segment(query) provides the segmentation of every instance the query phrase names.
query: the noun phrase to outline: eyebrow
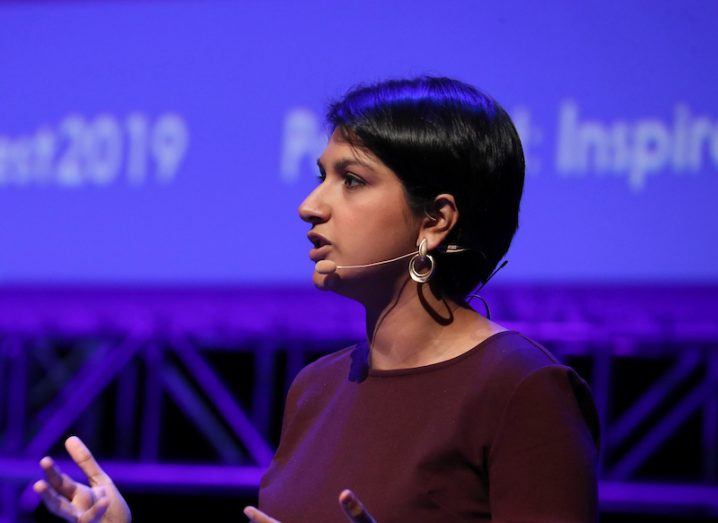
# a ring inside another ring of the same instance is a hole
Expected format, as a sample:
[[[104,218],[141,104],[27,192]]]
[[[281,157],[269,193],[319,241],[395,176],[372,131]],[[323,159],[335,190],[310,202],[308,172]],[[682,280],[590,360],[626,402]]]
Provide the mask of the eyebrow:
[[[354,158],[344,158],[338,160],[333,163],[334,171],[343,171],[348,167],[354,165],[358,165],[368,169],[373,172],[376,170],[369,164],[358,159]],[[325,169],[321,161],[321,159],[317,159],[317,165],[321,170],[325,170]]]

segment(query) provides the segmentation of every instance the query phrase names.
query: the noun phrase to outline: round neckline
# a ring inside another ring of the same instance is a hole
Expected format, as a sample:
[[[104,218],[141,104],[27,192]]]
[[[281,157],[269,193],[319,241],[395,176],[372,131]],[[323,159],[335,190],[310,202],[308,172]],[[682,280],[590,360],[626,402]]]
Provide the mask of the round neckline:
[[[396,369],[375,369],[369,368],[368,373],[368,377],[390,377],[424,373],[429,372],[450,366],[460,361],[469,357],[480,350],[487,344],[496,340],[510,333],[516,334],[516,331],[509,329],[491,335],[486,338],[473,347],[462,353],[449,359],[426,365],[415,367]],[[369,354],[367,351],[367,359]]]

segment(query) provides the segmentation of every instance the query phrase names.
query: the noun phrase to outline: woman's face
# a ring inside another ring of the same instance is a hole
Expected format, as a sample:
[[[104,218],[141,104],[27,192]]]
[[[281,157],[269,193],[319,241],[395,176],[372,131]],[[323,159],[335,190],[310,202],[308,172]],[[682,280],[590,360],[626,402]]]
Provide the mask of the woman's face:
[[[421,222],[410,210],[402,183],[392,171],[371,153],[352,146],[343,139],[339,131],[334,131],[326,148],[318,161],[320,183],[299,206],[301,219],[313,225],[308,235],[313,245],[309,256],[315,263],[324,259],[333,261],[338,265],[357,265],[373,263],[401,256],[415,250]],[[384,284],[394,285],[408,277],[407,272],[408,258],[393,263],[362,269],[340,269],[335,273],[326,275],[313,272],[313,282],[318,288],[334,290],[349,297],[360,300],[370,298],[372,294],[388,291]]]

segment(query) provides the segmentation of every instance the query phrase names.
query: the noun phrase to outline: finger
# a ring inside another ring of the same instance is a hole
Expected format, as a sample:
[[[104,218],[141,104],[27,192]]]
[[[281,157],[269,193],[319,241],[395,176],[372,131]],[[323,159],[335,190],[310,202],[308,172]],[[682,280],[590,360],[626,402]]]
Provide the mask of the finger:
[[[368,513],[358,498],[351,490],[345,489],[339,494],[339,502],[347,517],[352,523],[376,523],[372,516]]]
[[[106,484],[112,482],[97,463],[89,450],[79,438],[75,436],[71,436],[65,442],[65,446],[71,457],[87,477],[92,486]]]
[[[69,521],[76,521],[78,516],[78,511],[67,499],[61,496],[44,480],[39,480],[33,486],[34,491],[40,495],[45,505],[50,512]]]
[[[98,523],[107,510],[109,506],[109,499],[106,497],[104,497],[99,500],[89,509],[83,514],[79,517],[78,523]]]
[[[269,516],[263,512],[256,508],[252,506],[245,507],[243,512],[249,519],[253,523],[280,523],[279,521]]]
[[[76,489],[76,482],[70,478],[67,474],[63,474],[52,458],[48,457],[45,457],[40,460],[40,465],[46,477],[47,481],[54,490],[61,495],[69,499],[71,499]]]

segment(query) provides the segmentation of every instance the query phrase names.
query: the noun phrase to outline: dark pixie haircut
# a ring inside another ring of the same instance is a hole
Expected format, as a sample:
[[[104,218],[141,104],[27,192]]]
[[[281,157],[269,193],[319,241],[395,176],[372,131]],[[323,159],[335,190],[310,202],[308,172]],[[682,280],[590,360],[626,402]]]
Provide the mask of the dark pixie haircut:
[[[341,99],[329,107],[327,119],[332,130],[338,130],[349,143],[374,154],[398,176],[404,186],[410,208],[418,215],[434,214],[434,198],[441,193],[453,194],[460,218],[443,244],[456,244],[471,250],[462,253],[444,254],[435,251],[436,269],[432,282],[436,291],[462,301],[479,284],[485,282],[507,251],[518,226],[519,207],[523,188],[525,165],[523,151],[518,134],[508,114],[495,100],[468,84],[448,78],[424,76],[414,79],[385,81],[353,88]]]

